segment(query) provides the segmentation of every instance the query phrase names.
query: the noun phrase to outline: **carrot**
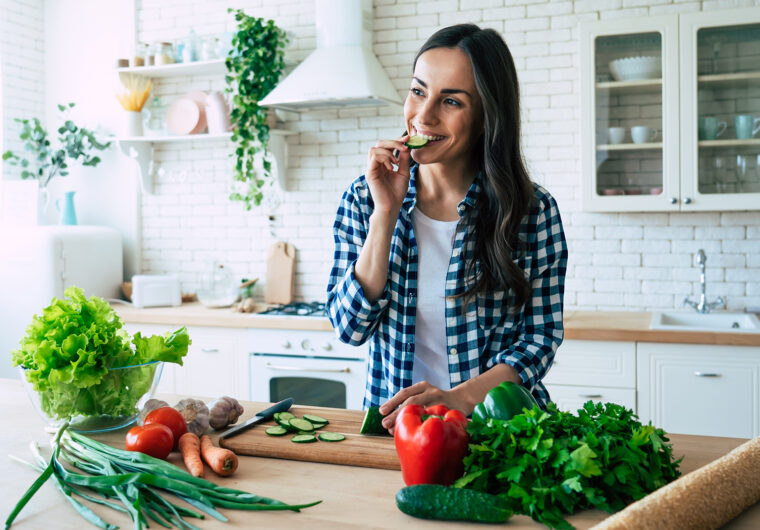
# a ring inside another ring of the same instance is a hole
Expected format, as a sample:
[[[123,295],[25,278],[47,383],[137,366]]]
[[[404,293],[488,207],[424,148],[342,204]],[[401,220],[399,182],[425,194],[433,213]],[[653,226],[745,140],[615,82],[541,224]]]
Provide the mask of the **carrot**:
[[[178,446],[184,462],[188,470],[194,477],[204,477],[204,469],[200,454],[200,448],[201,444],[198,436],[191,432],[187,432],[180,437]]]
[[[234,473],[238,466],[238,457],[231,450],[213,446],[213,443],[208,435],[201,436],[201,455],[203,459],[215,473],[221,476],[228,476]]]

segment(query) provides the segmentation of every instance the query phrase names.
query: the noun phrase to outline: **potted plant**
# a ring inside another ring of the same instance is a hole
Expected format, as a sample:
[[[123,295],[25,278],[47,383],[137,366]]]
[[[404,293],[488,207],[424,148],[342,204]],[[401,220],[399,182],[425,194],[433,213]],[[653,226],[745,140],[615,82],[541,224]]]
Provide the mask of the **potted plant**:
[[[48,200],[47,186],[54,177],[68,175],[68,161],[81,160],[83,166],[96,167],[102,159],[92,153],[99,150],[106,150],[112,142],[100,143],[93,132],[78,126],[67,117],[67,113],[75,106],[74,102],[67,105],[58,104],[58,109],[63,113],[64,123],[57,129],[59,146],[55,148],[51,146],[48,132],[42,125],[38,118],[14,120],[22,125],[19,136],[24,142],[24,152],[19,154],[9,150],[2,154],[2,160],[13,166],[21,166],[21,179],[36,179],[43,199],[42,210],[46,208]]]
[[[232,94],[231,119],[234,129],[232,140],[235,144],[235,162],[233,178],[241,188],[231,193],[230,199],[243,201],[247,210],[260,205],[263,198],[262,187],[272,179],[271,162],[267,159],[270,126],[267,121],[268,111],[257,103],[274,88],[279,80],[285,65],[284,58],[284,49],[288,41],[287,34],[272,21],[246,15],[243,10],[229,9],[236,14],[237,30],[232,39],[232,48],[226,59],[227,74],[225,78],[227,85],[226,92]],[[257,174],[255,167],[255,157],[260,153],[264,154],[262,175]]]

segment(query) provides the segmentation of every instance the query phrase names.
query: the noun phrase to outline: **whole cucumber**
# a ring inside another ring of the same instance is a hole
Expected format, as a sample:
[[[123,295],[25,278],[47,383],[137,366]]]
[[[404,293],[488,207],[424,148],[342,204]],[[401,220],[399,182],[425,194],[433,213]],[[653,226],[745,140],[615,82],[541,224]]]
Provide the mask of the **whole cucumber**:
[[[489,523],[502,523],[508,520],[513,512],[506,505],[505,501],[498,496],[472,490],[432,484],[421,484],[405,487],[398,491],[396,495],[397,507],[403,512],[414,517],[426,519],[449,520]]]

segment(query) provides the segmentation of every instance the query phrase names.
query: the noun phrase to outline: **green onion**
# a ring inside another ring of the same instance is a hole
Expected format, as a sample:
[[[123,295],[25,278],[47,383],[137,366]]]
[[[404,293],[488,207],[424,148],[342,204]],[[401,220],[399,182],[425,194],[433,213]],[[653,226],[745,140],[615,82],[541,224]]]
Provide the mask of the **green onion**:
[[[286,504],[281,501],[222,486],[194,476],[167,462],[139,453],[119,450],[67,429],[65,424],[55,436],[51,458],[47,462],[33,443],[32,450],[38,461],[37,465],[12,457],[42,473],[16,505],[4,524],[7,530],[28,501],[48,478],[53,477],[59,490],[82,517],[93,525],[106,530],[119,528],[103,520],[89,508],[74,499],[74,494],[95,503],[129,514],[136,530],[147,527],[150,520],[166,528],[178,527],[193,530],[201,530],[184,519],[186,517],[205,519],[204,513],[224,522],[229,520],[215,508],[225,508],[243,510],[287,510],[296,511],[316,505],[322,501],[302,504]],[[169,493],[200,511],[199,512],[174,504],[163,497]],[[119,505],[106,499],[119,499]],[[79,469],[87,474],[75,472],[71,468]],[[70,468],[63,466],[64,461]]]

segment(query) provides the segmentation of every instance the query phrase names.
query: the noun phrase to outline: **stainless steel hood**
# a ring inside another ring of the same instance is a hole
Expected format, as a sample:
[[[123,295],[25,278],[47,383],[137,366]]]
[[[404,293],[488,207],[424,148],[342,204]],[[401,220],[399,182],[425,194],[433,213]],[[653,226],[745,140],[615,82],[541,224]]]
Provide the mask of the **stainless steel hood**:
[[[263,106],[298,111],[333,107],[402,105],[403,101],[372,51],[372,0],[315,0],[316,16],[317,49],[301,63],[259,103]]]

